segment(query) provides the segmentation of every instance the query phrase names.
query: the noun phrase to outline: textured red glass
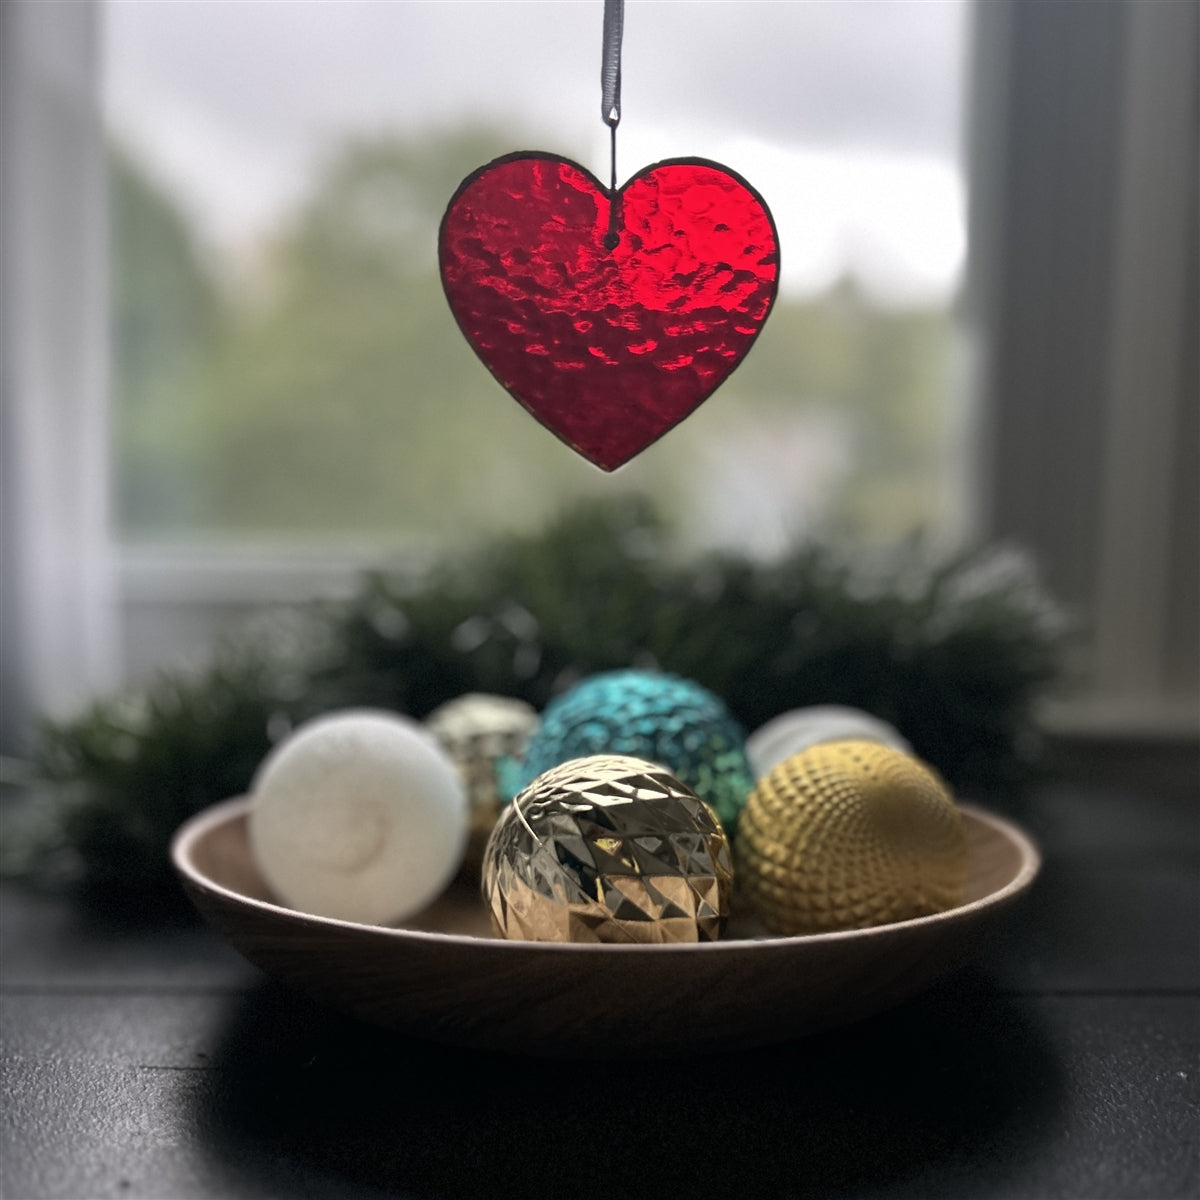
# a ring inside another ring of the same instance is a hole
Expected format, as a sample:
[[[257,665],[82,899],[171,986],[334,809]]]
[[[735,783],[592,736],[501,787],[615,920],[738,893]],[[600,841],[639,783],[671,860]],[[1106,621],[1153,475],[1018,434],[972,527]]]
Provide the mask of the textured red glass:
[[[466,178],[450,202],[439,233],[439,261],[450,308],[469,343],[500,384],[541,423],[586,458],[607,471],[615,469],[667,432],[703,402],[743,359],[764,323],[776,294],[779,262],[776,230],[764,201],[742,180],[723,166],[702,160],[673,160],[645,168],[614,194],[579,165],[546,155],[523,153],[498,159]]]

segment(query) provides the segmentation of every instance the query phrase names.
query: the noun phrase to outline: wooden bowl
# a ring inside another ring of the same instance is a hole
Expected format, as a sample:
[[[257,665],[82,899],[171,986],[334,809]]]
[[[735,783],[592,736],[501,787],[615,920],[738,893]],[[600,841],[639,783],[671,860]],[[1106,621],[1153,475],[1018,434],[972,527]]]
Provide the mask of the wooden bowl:
[[[968,880],[964,904],[942,913],[868,929],[790,937],[766,936],[747,923],[733,922],[725,941],[682,945],[586,945],[509,941],[493,938],[483,903],[473,888],[459,882],[427,910],[400,928],[361,925],[297,912],[273,902],[253,863],[247,840],[247,798],[218,804],[188,821],[176,834],[171,856],[189,896],[210,923],[264,972],[365,1021],[446,1042],[509,1052],[588,1056],[619,1048],[671,1053],[754,1045],[784,1040],[868,1017],[916,994],[965,961],[991,926],[1031,884],[1041,864],[1038,850],[1014,824],[972,806],[962,805],[968,853]]]

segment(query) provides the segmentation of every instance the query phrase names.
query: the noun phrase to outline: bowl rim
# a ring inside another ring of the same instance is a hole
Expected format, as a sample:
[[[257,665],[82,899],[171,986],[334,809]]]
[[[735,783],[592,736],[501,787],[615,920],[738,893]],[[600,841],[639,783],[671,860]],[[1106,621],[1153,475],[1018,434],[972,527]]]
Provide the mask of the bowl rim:
[[[647,944],[625,944],[530,941],[369,924],[312,914],[246,895],[219,883],[198,869],[193,860],[194,847],[214,829],[250,814],[253,796],[241,795],[214,804],[189,817],[176,831],[169,846],[172,865],[186,886],[211,894],[236,907],[254,910],[269,918],[303,926],[381,936],[400,943],[411,942],[476,949],[494,953],[533,952],[537,953],[644,954],[698,953],[718,954],[751,948],[783,948],[887,937],[898,931],[961,921],[1015,899],[1029,889],[1042,868],[1042,855],[1032,837],[1012,821],[972,803],[960,802],[958,807],[965,816],[994,830],[1016,847],[1021,861],[1017,872],[1004,886],[976,899],[940,912],[871,927],[806,934],[722,939],[711,942]]]

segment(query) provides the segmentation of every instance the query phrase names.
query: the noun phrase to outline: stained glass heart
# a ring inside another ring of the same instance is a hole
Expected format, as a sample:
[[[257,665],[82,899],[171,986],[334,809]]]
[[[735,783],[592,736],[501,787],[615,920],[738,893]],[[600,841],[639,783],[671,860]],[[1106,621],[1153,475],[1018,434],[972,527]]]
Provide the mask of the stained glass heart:
[[[671,160],[645,168],[614,193],[578,164],[540,153],[523,152],[495,160],[466,178],[451,200],[439,230],[439,260],[443,284],[452,311],[468,342],[501,385],[545,427],[597,466],[612,471],[670,430],[707,398],[742,360],[765,323],[777,290],[779,258],[776,229],[765,203],[745,181],[719,164],[697,159]]]

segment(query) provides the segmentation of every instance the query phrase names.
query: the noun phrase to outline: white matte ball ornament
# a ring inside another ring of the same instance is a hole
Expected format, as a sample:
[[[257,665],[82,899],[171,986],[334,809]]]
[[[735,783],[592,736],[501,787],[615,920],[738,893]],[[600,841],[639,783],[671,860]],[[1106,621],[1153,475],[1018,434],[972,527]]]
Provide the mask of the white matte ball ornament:
[[[251,849],[265,881],[286,904],[305,913],[368,924],[386,924],[406,919],[437,898],[455,874],[464,854],[468,825],[467,802],[456,767],[430,734],[417,722],[394,714],[367,710],[350,710],[318,718],[301,726],[266,757],[253,780],[249,830]]]
[[[911,754],[911,746],[893,726],[862,710],[846,706],[822,705],[794,709],[779,715],[757,729],[746,741],[746,754],[756,779],[764,778],[776,765],[814,745],[843,740],[865,740],[888,746],[903,753]]]

